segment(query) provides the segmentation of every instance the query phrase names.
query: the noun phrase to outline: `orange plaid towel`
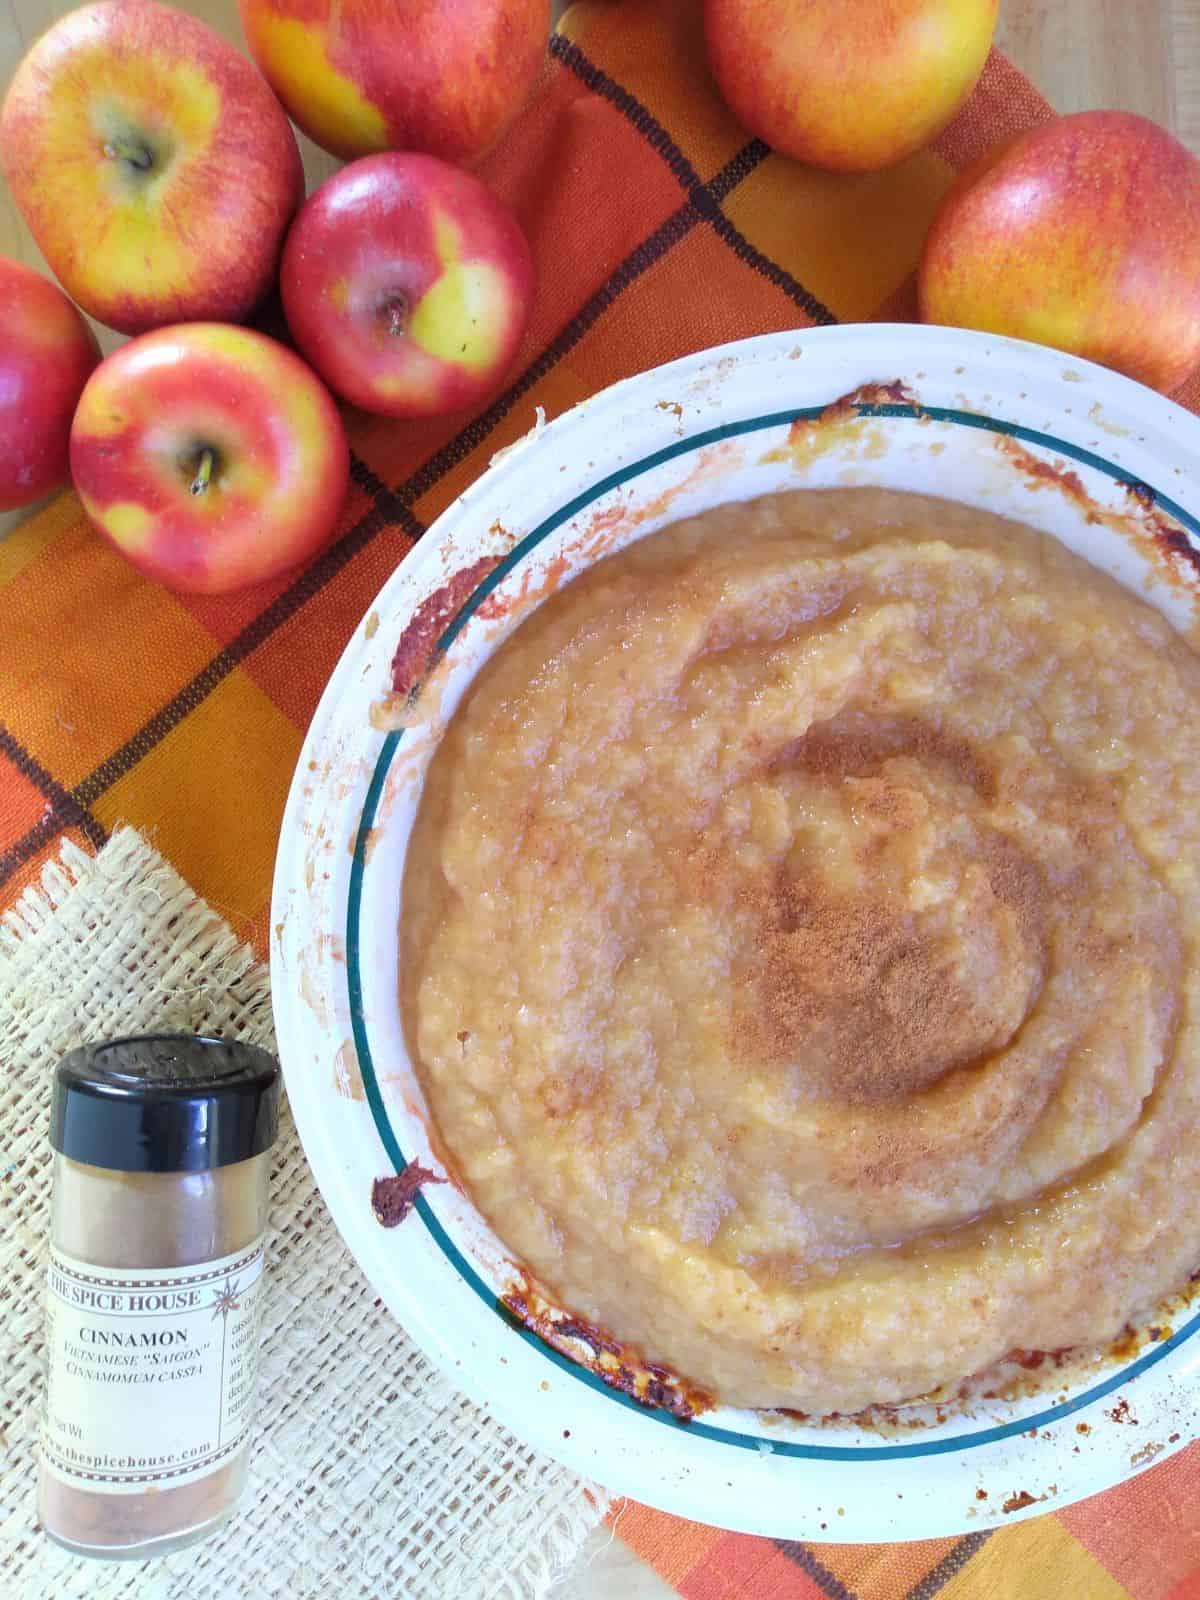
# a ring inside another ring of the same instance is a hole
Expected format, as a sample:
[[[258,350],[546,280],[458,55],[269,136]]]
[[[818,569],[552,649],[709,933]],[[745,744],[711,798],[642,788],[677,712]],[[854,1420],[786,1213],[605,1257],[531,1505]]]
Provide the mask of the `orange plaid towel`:
[[[1050,113],[1026,80],[995,53],[972,100],[934,147],[892,171],[850,179],[799,168],[748,137],[717,98],[705,67],[695,0],[583,0],[564,17],[536,96],[483,173],[525,224],[541,274],[535,313],[509,384],[478,416],[410,425],[353,417],[353,485],[334,543],[299,576],[232,599],[183,599],[140,578],[90,532],[75,499],[67,494],[0,545],[0,906],[13,898],[65,835],[98,847],[120,819],[142,829],[205,898],[265,955],[272,858],[289,778],[320,691],[373,595],[437,514],[534,420],[535,405],[553,416],[616,379],[703,347],[768,330],[912,314],[912,271],[929,218],[956,170],[997,139]],[[1200,1600],[1200,1448],[1195,1448],[1096,1500],[995,1533],[903,1546],[806,1545],[727,1534],[632,1505],[618,1512],[619,1533],[689,1600],[896,1600],[1001,1600]]]

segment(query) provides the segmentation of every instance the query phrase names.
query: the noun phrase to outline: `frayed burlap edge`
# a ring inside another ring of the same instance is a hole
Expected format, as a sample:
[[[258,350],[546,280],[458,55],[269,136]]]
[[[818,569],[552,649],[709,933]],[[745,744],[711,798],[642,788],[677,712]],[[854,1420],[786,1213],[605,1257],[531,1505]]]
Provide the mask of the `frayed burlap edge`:
[[[334,1228],[313,1183],[285,1104],[275,1157],[259,1413],[250,1484],[235,1521],[210,1541],[157,1562],[119,1565],[80,1561],[55,1548],[37,1529],[34,1492],[36,1420],[42,1384],[42,1298],[51,1182],[46,1117],[53,1069],[63,1051],[86,1040],[154,1029],[206,1030],[274,1047],[267,970],[140,835],[122,828],[94,859],[70,843],[0,923],[0,1320],[4,1381],[0,1405],[0,1562],[6,1596],[61,1600],[225,1600],[229,1596],[403,1596],[407,1600],[513,1600],[544,1595],[555,1586],[606,1509],[608,1497],[533,1451],[464,1397],[421,1355],[376,1299]]]

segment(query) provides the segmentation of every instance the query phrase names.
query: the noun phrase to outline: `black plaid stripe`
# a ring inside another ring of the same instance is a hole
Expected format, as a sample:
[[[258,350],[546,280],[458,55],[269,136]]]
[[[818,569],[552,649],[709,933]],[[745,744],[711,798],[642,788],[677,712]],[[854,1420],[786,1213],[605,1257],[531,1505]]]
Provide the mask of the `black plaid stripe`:
[[[89,806],[145,756],[219,685],[223,680],[323,588],[392,521],[379,505],[373,505],[359,522],[258,615],[123,746],[111,756],[72,792]]]
[[[47,801],[47,811],[25,838],[35,840],[28,852],[31,856],[65,826],[77,825],[92,845],[98,849],[107,841],[108,835],[103,825],[28,752],[8,729],[0,724],[0,750],[23,776],[34,785]],[[9,864],[9,855],[15,855],[16,846],[13,851],[0,855],[0,882],[10,876],[28,855]]]
[[[994,1529],[970,1534],[961,1538],[941,1560],[909,1591],[903,1600],[931,1600],[955,1575],[961,1571],[992,1535]]]
[[[647,142],[662,158],[687,194],[700,184],[700,178],[680,148],[649,110],[635,96],[588,59],[578,45],[557,33],[550,38],[549,49],[551,56],[565,66],[594,93],[607,100],[626,117]]]
[[[395,492],[380,479],[365,461],[355,453],[351,451],[350,462],[350,476],[360,489],[374,501],[376,507],[385,514],[387,521],[398,523],[415,542],[426,529],[408,505],[401,502]]]
[[[781,290],[817,324],[828,327],[839,320],[822,302],[781,266],[755,247],[715,204],[711,213],[705,217],[719,237],[731,248],[737,257]]]
[[[627,256],[550,343],[503,393],[393,491],[358,457],[351,458],[355,482],[374,498],[370,508],[358,522],[216,655],[127,741],[69,793],[63,790],[61,803],[0,860],[0,886],[64,825],[78,819],[212,693],[226,677],[322,589],[388,525],[400,525],[414,540],[425,530],[411,506],[482,443],[517,404],[579,342],[621,295],[703,220],[711,220],[712,209],[755,169],[769,152],[760,141],[750,141],[706,184],[700,183],[685,158],[649,113],[626,94],[633,122],[667,163],[695,178],[684,203]],[[613,81],[590,67],[607,84]]]
[[[932,1600],[952,1578],[962,1571],[982,1546],[991,1538],[993,1529],[964,1536],[947,1553],[905,1596],[903,1600]],[[797,1541],[774,1540],[776,1547],[810,1577],[831,1600],[856,1600],[854,1593],[823,1565],[810,1547]]]
[[[855,1595],[831,1572],[824,1565],[807,1545],[793,1540],[778,1539],[773,1542],[782,1553],[816,1583],[830,1600],[856,1600]]]
[[[705,185],[700,186],[718,205],[769,156],[770,150],[761,140],[753,139],[745,146]]]
[[[606,99],[620,111],[662,157],[677,180],[720,239],[744,262],[786,294],[818,325],[832,325],[838,320],[831,310],[781,266],[757,249],[721,210],[721,203],[729,192],[771,153],[762,140],[752,140],[735,159],[740,169],[735,180],[722,187],[719,176],[705,186],[686,156],[648,109],[635,96],[592,63],[577,45],[558,34],[551,39],[550,53],[571,70],[589,89]]]
[[[351,450],[349,464],[350,479],[371,498],[390,492],[387,485],[379,478],[365,461]]]

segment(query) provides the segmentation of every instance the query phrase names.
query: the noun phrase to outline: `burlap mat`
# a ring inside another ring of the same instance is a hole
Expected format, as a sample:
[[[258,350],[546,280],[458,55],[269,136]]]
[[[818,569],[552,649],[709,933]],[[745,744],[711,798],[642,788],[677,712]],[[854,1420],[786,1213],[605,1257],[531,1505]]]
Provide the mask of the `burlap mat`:
[[[606,1508],[604,1495],[540,1456],[463,1397],[425,1360],[376,1299],[335,1230],[310,1175],[285,1104],[276,1151],[257,1434],[250,1484],[235,1520],[208,1542],[155,1563],[103,1564],[68,1557],[42,1536],[36,1525],[34,1452],[42,1376],[42,1304],[50,1179],[47,1116],[52,1070],[62,1052],[85,1040],[162,1027],[215,1032],[274,1047],[267,973],[222,921],[137,834],[125,828],[92,860],[71,844],[0,925],[0,1334],[4,1379],[0,1407],[0,1586],[7,1600],[69,1597],[223,1600],[228,1596],[417,1597],[457,1600],[543,1595],[554,1585]]]

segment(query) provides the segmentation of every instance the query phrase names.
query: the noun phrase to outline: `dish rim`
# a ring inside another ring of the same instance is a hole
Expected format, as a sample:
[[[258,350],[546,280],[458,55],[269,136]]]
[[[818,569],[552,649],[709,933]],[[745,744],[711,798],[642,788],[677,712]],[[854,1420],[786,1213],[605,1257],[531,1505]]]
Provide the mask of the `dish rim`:
[[[842,327],[762,337],[686,358],[611,387],[538,432],[543,445],[557,431],[580,426],[580,413],[607,402],[611,407],[631,387],[660,389],[683,376],[692,377],[699,365],[718,370],[729,358],[753,360],[778,350],[781,343],[810,347],[836,343],[845,347],[849,335],[861,342],[865,330],[885,342],[919,343],[923,357],[929,358],[930,336],[951,334],[954,349],[990,356],[998,347],[1043,370],[1049,363],[1074,371],[1081,385],[1089,381],[1104,394],[1114,390],[1127,401],[1132,393],[1141,413],[1165,409],[1173,426],[1182,418],[1192,434],[1192,452],[1200,456],[1200,423],[1187,412],[1102,369],[1039,348],[955,331],[872,324],[870,329]],[[1021,1437],[1091,1407],[1168,1359],[1200,1329],[1200,1313],[1192,1317],[1170,1337],[1064,1403],[1015,1416],[1008,1423],[980,1430],[975,1435],[931,1436],[914,1443],[850,1446],[772,1438],[767,1454],[785,1459],[848,1463],[848,1462],[908,1462],[967,1451]],[[822,403],[783,409],[747,419],[719,422],[708,428],[691,432],[635,461],[598,478],[568,499],[514,545],[502,562],[488,573],[463,601],[442,633],[437,646],[442,656],[450,650],[482,603],[501,586],[525,558],[560,527],[609,492],[671,460],[755,431],[779,428],[797,421],[817,419],[838,396],[832,394]],[[403,1170],[405,1157],[387,1113],[387,1106],[374,1067],[360,972],[362,890],[371,838],[391,762],[403,740],[403,730],[385,732],[368,782],[353,842],[353,854],[346,902],[346,986],[359,1070],[380,1146],[397,1171]],[[1041,449],[1049,449],[1110,478],[1115,484],[1145,488],[1146,478],[1073,441],[1005,418],[914,400],[866,401],[856,408],[858,416],[915,423],[931,420],[956,426],[995,431]],[[496,1295],[470,1264],[443,1226],[436,1206],[423,1193],[417,1192],[415,1210],[436,1244],[478,1298],[496,1311]],[[586,1369],[553,1350],[527,1329],[498,1313],[510,1330],[563,1372],[599,1392],[606,1403],[617,1402],[640,1419],[655,1416],[607,1385]],[[426,533],[422,550],[451,534],[467,496],[480,497],[481,485],[494,484],[497,475],[522,471],[533,458],[518,445],[511,456],[493,465]],[[686,1425],[662,1412],[656,1417],[693,1438],[735,1445],[742,1451],[763,1452],[762,1435],[732,1435],[700,1418]],[[1200,521],[1173,496],[1153,484],[1156,503],[1187,530],[1200,546]],[[282,837],[294,826],[295,783],[281,841],[276,902],[280,900],[281,878],[286,878]],[[891,1539],[929,1536],[947,1528],[889,1531]],[[957,1518],[951,1531],[975,1531],[990,1524],[985,1516],[966,1524]],[[339,674],[335,672],[312,727],[317,730]],[[313,736],[311,731],[297,769],[299,780]],[[840,1537],[857,1537],[844,1522],[835,1530]],[[881,354],[879,365],[891,371],[894,356]],[[398,575],[389,580],[375,603],[378,608]],[[326,1188],[316,1160],[310,1156],[323,1190]],[[284,966],[282,945],[277,949],[280,966]]]

